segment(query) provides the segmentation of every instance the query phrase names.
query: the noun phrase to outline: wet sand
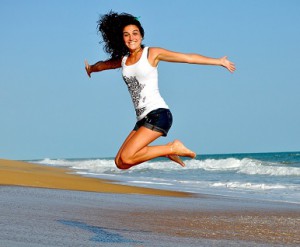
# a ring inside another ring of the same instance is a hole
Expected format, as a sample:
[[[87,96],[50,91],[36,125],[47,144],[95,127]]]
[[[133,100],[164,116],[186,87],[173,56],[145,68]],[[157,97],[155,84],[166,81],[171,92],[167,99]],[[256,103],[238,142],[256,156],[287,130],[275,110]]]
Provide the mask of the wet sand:
[[[150,194],[135,191],[133,186],[118,192],[117,187],[112,190],[87,192],[77,191],[78,186],[55,189],[54,184],[50,189],[44,188],[51,185],[42,183],[43,174],[54,176],[57,180],[63,179],[65,183],[82,183],[68,178],[73,175],[64,174],[69,170],[40,166],[30,166],[25,169],[26,163],[18,162],[10,166],[10,161],[0,161],[0,179],[2,186],[0,186],[0,243],[4,246],[124,246],[234,246],[300,246],[300,208],[298,204],[248,200],[218,196],[202,195],[172,195]],[[110,181],[95,180],[93,186],[101,187],[103,183],[111,187]],[[8,178],[3,174],[13,167],[13,177]],[[21,183],[22,173],[27,174],[29,181]],[[79,180],[83,179],[84,183],[88,183],[86,179],[91,179],[75,176]],[[118,184],[118,189],[125,187]],[[89,191],[85,187],[84,191]]]

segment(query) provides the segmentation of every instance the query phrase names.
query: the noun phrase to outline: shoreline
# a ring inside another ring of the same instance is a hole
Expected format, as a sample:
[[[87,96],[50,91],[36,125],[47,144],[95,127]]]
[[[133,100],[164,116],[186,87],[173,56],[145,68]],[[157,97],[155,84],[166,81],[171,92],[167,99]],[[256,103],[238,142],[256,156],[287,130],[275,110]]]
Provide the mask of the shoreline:
[[[85,177],[71,173],[71,170],[63,168],[46,166],[24,162],[0,159],[0,186],[18,186],[53,189],[69,190],[104,193],[133,194],[155,195],[159,196],[192,197],[194,194],[183,192],[171,191],[138,187],[125,185],[114,184],[113,181],[95,178]]]

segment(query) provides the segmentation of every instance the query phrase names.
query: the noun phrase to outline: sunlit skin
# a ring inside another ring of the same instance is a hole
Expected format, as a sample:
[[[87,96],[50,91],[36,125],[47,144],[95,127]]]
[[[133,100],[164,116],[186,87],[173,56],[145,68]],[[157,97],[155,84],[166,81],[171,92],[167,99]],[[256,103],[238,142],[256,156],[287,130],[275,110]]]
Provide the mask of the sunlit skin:
[[[162,133],[154,131],[142,126],[136,131],[131,131],[116,155],[115,162],[118,168],[122,169],[126,169],[157,157],[166,157],[182,166],[186,166],[184,163],[179,156],[184,157],[195,158],[196,154],[185,146],[181,141],[177,140],[174,141],[165,145],[153,146],[149,146],[153,141],[162,136]],[[158,65],[160,61],[180,63],[184,63],[204,65],[211,65],[222,66],[231,72],[235,72],[235,65],[228,60],[226,56],[219,58],[213,58],[207,57],[197,54],[191,54],[175,52],[157,47],[149,47],[148,61],[154,68]],[[138,27],[135,25],[129,25],[124,27],[123,32],[123,37],[124,43],[128,49],[129,53],[128,59],[126,61],[126,65],[131,65],[137,63],[142,54],[142,42],[143,38]],[[89,77],[91,77],[91,73],[110,69],[121,68],[121,59],[117,60],[112,60],[100,61],[90,66],[86,60],[85,63],[85,68]]]

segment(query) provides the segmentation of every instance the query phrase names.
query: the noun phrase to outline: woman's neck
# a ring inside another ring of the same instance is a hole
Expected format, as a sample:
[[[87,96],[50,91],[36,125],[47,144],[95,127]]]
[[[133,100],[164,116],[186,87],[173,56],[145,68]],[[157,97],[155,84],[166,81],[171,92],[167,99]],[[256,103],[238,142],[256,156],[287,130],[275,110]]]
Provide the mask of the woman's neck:
[[[130,51],[130,55],[132,56],[136,56],[138,53],[142,51],[142,47],[137,48],[136,50]]]

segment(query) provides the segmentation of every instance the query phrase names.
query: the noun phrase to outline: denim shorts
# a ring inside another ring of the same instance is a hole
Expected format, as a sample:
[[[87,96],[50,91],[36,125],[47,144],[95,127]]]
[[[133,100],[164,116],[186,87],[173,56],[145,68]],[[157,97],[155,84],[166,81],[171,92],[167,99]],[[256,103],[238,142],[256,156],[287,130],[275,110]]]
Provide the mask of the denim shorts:
[[[169,109],[161,108],[157,108],[159,109],[154,110],[149,113],[142,119],[137,122],[134,128],[135,132],[136,131],[142,126],[143,126],[149,129],[160,132],[164,135],[162,136],[167,136],[167,134],[172,125],[173,119],[172,114]]]

